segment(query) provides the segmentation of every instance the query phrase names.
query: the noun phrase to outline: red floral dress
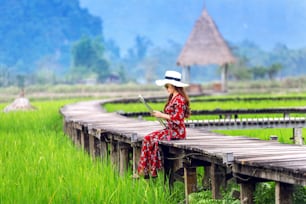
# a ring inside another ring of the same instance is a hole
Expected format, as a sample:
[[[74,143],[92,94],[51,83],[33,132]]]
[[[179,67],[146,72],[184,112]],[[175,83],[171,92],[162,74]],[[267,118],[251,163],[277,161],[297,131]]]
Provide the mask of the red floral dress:
[[[185,139],[186,135],[186,130],[184,122],[185,114],[184,114],[187,107],[185,99],[181,94],[178,94],[172,98],[170,102],[166,104],[164,109],[164,113],[169,114],[171,119],[167,121],[167,127],[164,129],[155,131],[145,136],[142,145],[140,160],[138,166],[138,173],[146,175],[150,173],[152,177],[157,176],[157,170],[162,169],[162,161],[158,145],[158,141],[161,140],[181,139]]]

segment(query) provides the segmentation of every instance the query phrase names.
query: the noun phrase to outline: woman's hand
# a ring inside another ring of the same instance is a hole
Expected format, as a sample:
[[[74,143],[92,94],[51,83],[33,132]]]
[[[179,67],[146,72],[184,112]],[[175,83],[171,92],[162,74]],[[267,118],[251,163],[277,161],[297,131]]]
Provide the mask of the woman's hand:
[[[155,109],[152,113],[151,111],[151,115],[158,118],[161,118],[162,113],[159,111],[155,111]]]
[[[162,118],[168,120],[170,119],[170,115],[163,113],[159,111],[153,110],[155,111],[151,112],[151,115],[158,118]]]

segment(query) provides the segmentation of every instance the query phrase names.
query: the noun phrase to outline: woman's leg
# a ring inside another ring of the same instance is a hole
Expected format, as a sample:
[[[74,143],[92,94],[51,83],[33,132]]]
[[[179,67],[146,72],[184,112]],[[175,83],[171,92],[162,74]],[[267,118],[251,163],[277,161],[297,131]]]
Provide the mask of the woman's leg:
[[[139,174],[148,175],[150,172],[153,177],[157,176],[157,170],[162,168],[162,162],[160,154],[158,145],[158,141],[161,140],[165,139],[168,132],[167,130],[160,130],[150,133],[149,135],[145,136],[143,142],[142,146],[140,159],[138,167],[138,172]]]

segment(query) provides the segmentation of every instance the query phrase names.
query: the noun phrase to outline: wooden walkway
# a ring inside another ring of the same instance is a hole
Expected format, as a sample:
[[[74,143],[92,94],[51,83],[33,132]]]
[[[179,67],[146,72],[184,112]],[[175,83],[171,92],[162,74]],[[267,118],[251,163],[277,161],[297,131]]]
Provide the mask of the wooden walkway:
[[[257,182],[268,181],[276,181],[276,198],[275,203],[292,203],[292,194],[294,185],[301,185],[306,186],[306,147],[302,145],[281,144],[275,141],[265,141],[252,138],[237,136],[227,136],[210,132],[204,129],[187,128],[187,137],[185,140],[165,141],[160,142],[164,158],[165,173],[170,176],[170,181],[177,179],[183,179],[185,186],[185,191],[186,195],[197,190],[196,167],[204,166],[205,172],[205,177],[203,180],[203,185],[210,185],[213,193],[213,198],[221,198],[221,188],[225,186],[228,179],[233,179],[240,184],[241,190],[240,195],[241,203],[253,203],[253,194]],[[140,152],[141,142],[144,136],[153,131],[161,128],[159,123],[128,118],[115,113],[107,113],[102,109],[101,104],[112,101],[110,100],[101,100],[97,101],[82,102],[64,106],[60,111],[64,119],[64,131],[78,145],[84,148],[92,155],[102,157],[109,157],[118,168],[120,174],[124,174],[129,166],[130,161],[132,160],[132,167],[135,172]]]

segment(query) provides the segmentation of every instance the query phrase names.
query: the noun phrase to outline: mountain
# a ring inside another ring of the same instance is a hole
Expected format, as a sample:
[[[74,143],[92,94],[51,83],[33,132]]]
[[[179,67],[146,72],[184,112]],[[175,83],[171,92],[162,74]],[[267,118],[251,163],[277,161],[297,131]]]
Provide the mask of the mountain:
[[[18,71],[25,73],[31,72],[35,68],[36,64],[48,57],[60,64],[68,65],[70,61],[70,50],[71,44],[80,39],[82,35],[97,36],[102,34],[102,20],[98,17],[93,16],[85,9],[80,7],[78,0],[60,1],[62,0],[50,0],[46,1],[36,0],[12,0],[8,1],[0,0],[0,31],[1,35],[0,42],[0,63],[12,67],[18,68]]]
[[[176,64],[176,60],[182,48],[204,8],[205,8],[216,24],[219,30],[238,58],[244,59],[249,68],[263,66],[268,67],[276,63],[284,65],[279,77],[294,76],[306,73],[304,69],[306,60],[306,37],[304,29],[306,22],[306,1],[294,0],[224,0],[220,1],[206,0],[197,1],[183,0],[128,0],[71,0],[67,1],[57,0],[12,0],[8,1],[0,0],[0,86],[9,86],[17,83],[18,75],[25,76],[28,84],[33,83],[75,83],[72,59],[71,48],[84,36],[93,47],[101,47],[98,59],[104,59],[113,76],[121,75],[128,81],[132,80],[143,83],[152,82],[167,69],[180,69]],[[215,67],[192,69],[191,73],[196,81],[218,80],[219,76]],[[78,67],[82,70],[81,77],[94,75],[83,67]],[[91,52],[82,54],[90,56]]]
[[[165,46],[170,39],[182,44],[186,41],[196,21],[205,7],[214,20],[225,39],[234,43],[239,43],[246,40],[251,41],[259,45],[263,49],[270,50],[278,43],[286,44],[290,48],[300,48],[306,46],[306,37],[305,33],[306,17],[306,1],[294,0],[224,0],[220,1],[210,0],[199,0],[195,1],[185,0],[131,0],[127,1],[123,0],[80,0],[81,7],[88,9],[93,15],[99,16],[103,19],[104,25],[104,36],[115,41],[124,51],[133,45],[134,40],[137,35],[147,36],[156,45],[161,46]]]

